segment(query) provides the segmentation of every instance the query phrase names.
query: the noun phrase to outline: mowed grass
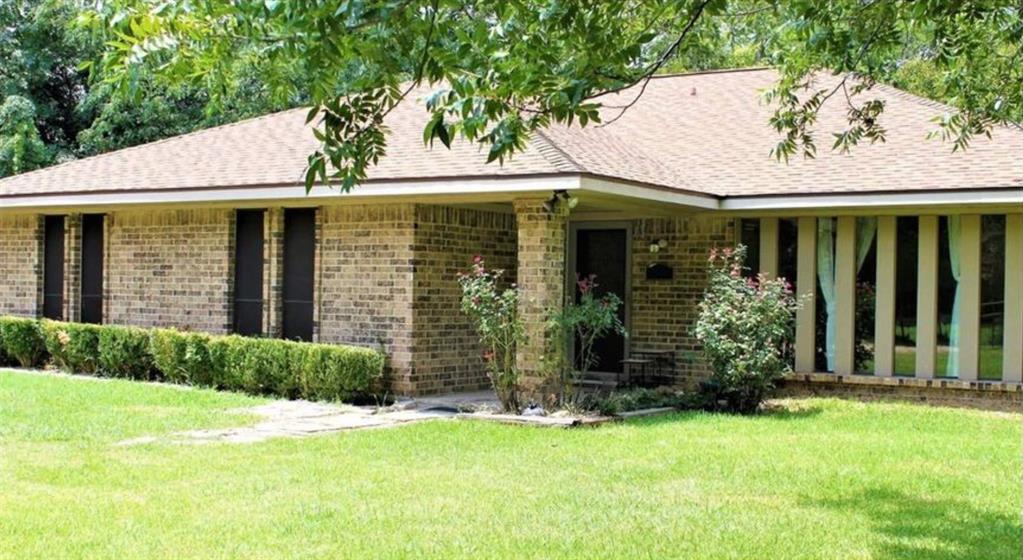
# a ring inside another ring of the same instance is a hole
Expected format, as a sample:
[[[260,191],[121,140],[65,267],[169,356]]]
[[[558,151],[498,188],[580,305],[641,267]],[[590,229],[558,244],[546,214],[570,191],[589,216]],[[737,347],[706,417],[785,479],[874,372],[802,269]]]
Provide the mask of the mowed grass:
[[[829,400],[792,401],[788,410],[750,418],[688,413],[592,429],[560,430],[514,427],[462,421],[437,421],[394,428],[246,444],[116,446],[124,438],[254,421],[229,411],[260,402],[250,397],[117,381],[107,382],[0,372],[0,557],[20,558],[746,558],[1020,558],[1023,416],[892,404],[866,404]]]

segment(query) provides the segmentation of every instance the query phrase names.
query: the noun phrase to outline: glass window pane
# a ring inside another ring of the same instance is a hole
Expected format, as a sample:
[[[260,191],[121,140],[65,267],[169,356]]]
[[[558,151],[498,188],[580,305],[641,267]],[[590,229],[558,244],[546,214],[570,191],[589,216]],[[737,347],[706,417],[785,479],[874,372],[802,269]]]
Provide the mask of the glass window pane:
[[[939,219],[938,262],[938,314],[935,377],[957,377],[957,366],[950,366],[950,360],[957,360],[955,349],[957,338],[953,326],[957,312],[956,305],[958,281],[953,265],[958,260],[958,229],[950,229],[950,218],[942,215]]]
[[[1005,215],[988,215],[982,217],[981,273],[980,360],[980,379],[991,380],[1001,379],[1003,364],[1005,274]]]
[[[876,267],[877,258],[876,251],[876,218],[859,218],[857,222],[856,251],[856,263],[858,268],[856,280],[854,370],[858,373],[873,374],[874,370],[876,281],[877,276]]]
[[[751,277],[756,276],[759,271],[760,219],[740,219],[740,243],[746,247],[747,253],[745,264],[744,276]]]
[[[898,217],[897,222],[896,296],[895,301],[895,375],[915,376],[917,298],[918,270],[918,242],[919,222],[916,217]]]

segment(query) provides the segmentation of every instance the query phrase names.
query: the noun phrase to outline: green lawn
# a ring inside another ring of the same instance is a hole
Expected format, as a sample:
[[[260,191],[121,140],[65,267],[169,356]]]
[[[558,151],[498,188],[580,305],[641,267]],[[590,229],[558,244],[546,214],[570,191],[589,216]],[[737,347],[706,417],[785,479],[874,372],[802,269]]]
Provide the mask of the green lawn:
[[[227,411],[260,401],[245,396],[131,383],[0,373],[0,557],[41,558],[460,558],[665,558],[1019,558],[1022,500],[1019,479],[1023,464],[1023,416],[980,412],[822,400],[799,401],[791,411],[750,418],[690,413],[593,429],[555,430],[445,421],[300,439],[281,439],[252,444],[115,446],[121,439],[191,428],[232,425],[253,421]]]

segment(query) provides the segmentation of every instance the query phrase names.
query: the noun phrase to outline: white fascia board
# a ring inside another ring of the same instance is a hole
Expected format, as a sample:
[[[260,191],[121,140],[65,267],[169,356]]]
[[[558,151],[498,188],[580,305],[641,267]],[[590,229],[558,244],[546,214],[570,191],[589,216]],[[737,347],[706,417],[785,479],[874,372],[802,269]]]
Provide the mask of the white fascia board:
[[[358,186],[351,194],[341,194],[335,189],[317,186],[307,194],[303,185],[292,185],[176,190],[164,190],[106,193],[72,193],[57,195],[36,195],[0,198],[0,210],[17,208],[139,205],[158,204],[216,203],[283,200],[334,199],[377,197],[394,197],[507,193],[548,192],[555,190],[578,190],[581,179],[577,176],[554,176],[546,177],[532,176],[528,177],[499,177],[475,179],[451,179],[431,181],[386,181],[366,183]]]
[[[810,210],[827,208],[920,207],[950,205],[986,205],[1023,204],[1023,189],[989,189],[983,190],[942,192],[938,191],[891,193],[868,193],[821,195],[747,197],[733,197],[722,200],[720,209],[728,211],[797,210]]]
[[[591,177],[583,177],[581,181],[581,190],[621,196],[636,199],[693,207],[708,210],[716,210],[720,208],[718,199],[712,196],[695,194],[667,189],[655,188]]]

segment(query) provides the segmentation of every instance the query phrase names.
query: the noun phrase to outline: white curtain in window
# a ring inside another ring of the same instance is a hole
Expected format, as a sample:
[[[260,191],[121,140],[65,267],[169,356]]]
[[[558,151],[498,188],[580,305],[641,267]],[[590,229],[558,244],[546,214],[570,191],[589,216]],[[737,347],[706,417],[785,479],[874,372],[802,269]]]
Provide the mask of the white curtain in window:
[[[822,294],[825,301],[826,320],[825,351],[828,372],[835,370],[836,326],[835,261],[835,251],[834,242],[835,218],[819,218],[818,222],[817,253],[818,276]],[[872,245],[876,233],[877,221],[874,217],[857,218],[856,247],[856,273],[860,270]]]
[[[835,278],[834,255],[834,232],[835,222],[834,218],[819,218],[817,222],[818,226],[817,239],[817,264],[819,284],[825,305],[826,318],[825,351],[828,371],[834,371],[835,363],[835,328],[836,324],[835,309]]]
[[[955,283],[955,289],[952,314],[949,335],[949,348],[946,374],[953,377],[958,377],[959,371],[959,338],[960,306],[960,238],[961,224],[959,216],[948,216],[948,236],[949,256],[951,272]]]

